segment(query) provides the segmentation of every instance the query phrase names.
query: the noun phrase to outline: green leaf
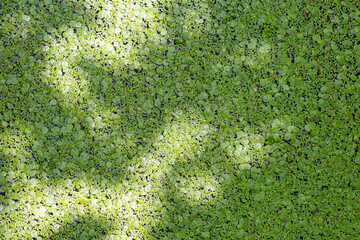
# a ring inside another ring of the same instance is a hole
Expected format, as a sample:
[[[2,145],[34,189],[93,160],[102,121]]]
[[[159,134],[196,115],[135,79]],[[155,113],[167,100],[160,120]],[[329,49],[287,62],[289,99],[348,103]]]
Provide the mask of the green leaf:
[[[198,226],[199,228],[202,222],[202,219],[200,218],[196,218],[190,225],[190,229],[194,230],[198,228]]]
[[[355,163],[360,165],[360,155],[358,155],[357,157],[356,155],[355,162]]]
[[[50,101],[50,104],[51,106],[55,106],[57,104],[57,100],[54,99]]]
[[[158,97],[155,101],[155,105],[156,107],[160,107],[161,105],[161,99],[159,98]]]
[[[243,239],[244,235],[245,235],[245,231],[242,229],[236,233],[236,237],[239,239]]]
[[[203,238],[209,238],[210,237],[210,233],[208,232],[202,232],[201,235]]]
[[[22,14],[22,19],[26,21],[26,22],[30,21],[31,17],[30,19],[30,16],[24,14],[23,16]]]
[[[148,109],[152,108],[152,101],[150,100],[148,100],[144,102],[142,107],[144,110],[148,110]]]
[[[94,231],[96,230],[92,229],[89,231],[89,236],[92,237],[94,237],[96,232]]]

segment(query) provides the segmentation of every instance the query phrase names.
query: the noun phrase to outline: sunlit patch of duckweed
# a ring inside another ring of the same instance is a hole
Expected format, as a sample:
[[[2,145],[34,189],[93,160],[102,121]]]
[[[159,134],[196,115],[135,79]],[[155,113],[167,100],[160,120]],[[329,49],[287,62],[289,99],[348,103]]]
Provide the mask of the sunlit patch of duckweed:
[[[163,130],[156,138],[155,146],[159,146],[161,152],[166,152],[167,156],[171,163],[175,163],[181,159],[184,159],[184,156],[191,156],[195,154],[199,154],[203,151],[206,144],[207,135],[213,133],[216,129],[210,128],[208,124],[202,124],[198,122],[193,122],[193,120],[186,117],[182,116],[183,112],[179,110],[173,113],[176,118],[176,120],[169,125],[165,125]],[[170,159],[176,159],[174,161]]]

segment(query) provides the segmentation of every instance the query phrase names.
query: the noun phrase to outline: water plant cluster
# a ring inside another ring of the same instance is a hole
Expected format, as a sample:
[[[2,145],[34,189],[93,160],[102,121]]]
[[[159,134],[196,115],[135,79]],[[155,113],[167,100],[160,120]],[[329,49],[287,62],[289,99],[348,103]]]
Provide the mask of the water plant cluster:
[[[306,239],[354,239],[360,235],[359,169],[360,79],[360,9],[356,1],[271,0],[191,0],[123,0],[7,0],[0,3],[0,239],[257,239],[261,238]]]

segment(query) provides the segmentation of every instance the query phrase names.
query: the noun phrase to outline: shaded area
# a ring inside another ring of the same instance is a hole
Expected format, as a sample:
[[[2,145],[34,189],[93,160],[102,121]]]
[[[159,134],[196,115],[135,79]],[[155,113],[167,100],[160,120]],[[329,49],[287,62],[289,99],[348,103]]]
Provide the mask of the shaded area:
[[[108,239],[105,237],[110,236],[111,231],[114,229],[110,227],[112,223],[106,219],[98,219],[94,216],[80,216],[76,219],[68,222],[66,221],[61,224],[63,224],[59,229],[58,226],[53,227],[50,233],[50,237],[44,239],[54,240],[67,238],[65,239]]]

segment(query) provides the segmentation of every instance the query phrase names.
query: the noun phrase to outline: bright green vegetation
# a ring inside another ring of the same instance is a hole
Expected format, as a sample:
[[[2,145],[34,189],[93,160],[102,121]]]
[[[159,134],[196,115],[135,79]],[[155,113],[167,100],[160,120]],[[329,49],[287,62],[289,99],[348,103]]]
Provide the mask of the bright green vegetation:
[[[267,239],[354,239],[360,235],[359,149],[360,127],[360,44],[360,10],[357,1],[299,1],[149,0],[140,1],[52,0],[7,0],[0,3],[0,239]]]

